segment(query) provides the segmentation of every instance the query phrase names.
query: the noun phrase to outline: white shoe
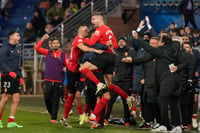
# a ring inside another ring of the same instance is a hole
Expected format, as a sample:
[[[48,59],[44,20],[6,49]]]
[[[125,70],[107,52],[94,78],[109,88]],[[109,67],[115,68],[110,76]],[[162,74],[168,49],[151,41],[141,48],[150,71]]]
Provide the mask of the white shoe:
[[[157,128],[155,129],[150,130],[153,132],[167,132],[167,127],[166,127],[162,125]]]
[[[173,128],[170,132],[171,133],[182,133],[182,130],[180,126],[177,126]]]
[[[106,84],[102,83],[101,83],[97,84],[96,96],[97,95],[104,89],[106,89]]]
[[[73,110],[71,109],[69,113],[69,115],[72,115],[73,114]]]
[[[159,127],[160,125],[161,124],[157,123],[153,126],[152,125],[152,129],[155,129]]]
[[[198,126],[197,122],[197,118],[192,118],[192,124],[193,128],[197,128]]]
[[[72,127],[67,121],[67,119],[64,120],[63,117],[60,121],[60,123],[66,127],[67,128],[72,128]]]
[[[133,101],[134,103],[135,98],[131,96],[128,96],[128,98],[126,100],[127,103],[128,105],[130,111],[133,105]]]

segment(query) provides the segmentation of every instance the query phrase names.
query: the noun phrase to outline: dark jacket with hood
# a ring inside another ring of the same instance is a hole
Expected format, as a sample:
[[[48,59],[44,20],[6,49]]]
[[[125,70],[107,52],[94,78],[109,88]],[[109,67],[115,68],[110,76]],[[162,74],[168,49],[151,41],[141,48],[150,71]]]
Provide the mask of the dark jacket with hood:
[[[128,57],[128,56],[134,58],[135,56],[135,52],[133,48],[128,48],[130,47],[126,46],[123,48],[117,48],[116,53],[116,58],[115,62],[116,60],[114,71],[116,75],[113,77],[113,81],[117,81],[115,82],[122,81],[130,81],[132,79],[133,69],[133,63],[128,63],[120,61],[123,59],[121,58]]]

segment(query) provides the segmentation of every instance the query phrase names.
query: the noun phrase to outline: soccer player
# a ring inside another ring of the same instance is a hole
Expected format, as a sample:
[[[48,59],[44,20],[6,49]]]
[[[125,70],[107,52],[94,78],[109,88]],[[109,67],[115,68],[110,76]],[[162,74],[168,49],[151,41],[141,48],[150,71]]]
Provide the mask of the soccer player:
[[[1,77],[2,75],[1,82],[1,91],[2,95],[0,103],[0,128],[3,128],[2,119],[3,112],[5,108],[5,106],[8,100],[10,95],[12,95],[12,102],[11,104],[9,117],[7,127],[8,128],[10,128],[15,127],[20,128],[24,126],[18,124],[15,122],[14,121],[17,108],[20,98],[20,91],[19,86],[23,84],[23,80],[21,72],[20,63],[20,52],[17,46],[19,43],[20,38],[21,38],[18,32],[14,31],[10,31],[8,34],[8,40],[9,40],[8,44],[3,45],[0,51],[0,67],[2,72]]]
[[[65,105],[63,117],[60,121],[63,125],[69,128],[71,128],[71,124],[70,126],[67,120],[69,113],[72,107],[72,104],[74,100],[74,96],[76,92],[76,87],[77,89],[76,83],[80,80],[80,76],[78,60],[83,54],[83,51],[89,51],[94,52],[99,54],[103,53],[103,50],[98,50],[91,48],[90,48],[85,45],[84,44],[84,37],[85,39],[88,35],[88,27],[84,25],[80,25],[78,29],[78,34],[75,38],[73,42],[70,56],[67,63],[67,69],[68,67],[67,73],[67,77],[71,80],[68,80],[67,88],[68,90],[68,95],[67,99],[65,103]]]
[[[46,107],[48,111],[51,116],[51,118],[50,122],[53,123],[58,123],[57,120],[57,115],[59,107],[59,104],[60,94],[63,88],[63,82],[65,74],[64,72],[66,72],[64,70],[66,62],[67,56],[66,54],[60,51],[60,40],[59,42],[58,38],[52,38],[51,41],[50,50],[48,49],[41,48],[42,43],[46,40],[50,38],[49,37],[46,33],[37,44],[36,43],[35,49],[41,54],[45,55],[46,59],[45,73],[44,76],[45,83],[44,96]]]
[[[108,85],[108,89],[113,91],[124,98],[127,102],[129,104],[129,108],[131,106],[133,100],[132,97],[130,97],[116,85],[112,84],[112,78],[115,61],[114,60],[113,49],[117,48],[118,47],[116,39],[111,29],[107,26],[104,23],[103,17],[101,13],[99,12],[97,12],[93,14],[91,20],[92,23],[96,29],[96,30],[92,38],[90,39],[86,38],[85,40],[84,38],[85,44],[86,43],[91,46],[95,45],[97,43],[103,44],[104,45],[111,46],[109,49],[102,54],[101,55],[97,55],[90,61],[91,62],[87,61],[81,66],[79,70],[83,74],[97,85],[97,89],[96,94],[99,95],[100,95],[106,91],[106,86],[105,84],[100,82],[93,73],[92,70],[103,70],[106,83]],[[94,110],[90,118],[94,120],[96,117]],[[101,99],[100,102],[106,104],[108,101],[109,100]],[[98,109],[96,110],[101,110],[104,106],[103,104]]]

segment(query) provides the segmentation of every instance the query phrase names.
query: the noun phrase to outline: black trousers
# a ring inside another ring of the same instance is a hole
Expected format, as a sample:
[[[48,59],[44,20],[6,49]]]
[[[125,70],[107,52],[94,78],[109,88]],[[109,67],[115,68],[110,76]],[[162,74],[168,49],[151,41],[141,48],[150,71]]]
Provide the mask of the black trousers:
[[[156,118],[157,123],[160,123],[160,111],[157,103],[153,103],[145,102],[144,100],[143,104],[144,112],[143,110],[144,115],[143,113],[143,117],[145,121],[145,122],[149,123],[155,120],[153,119]]]
[[[183,92],[180,97],[180,106],[181,112],[182,124],[183,126],[187,126],[187,124],[191,124],[192,120],[193,109],[194,97],[194,93],[192,92],[190,92],[186,91],[188,92]]]
[[[160,124],[166,126],[168,129],[168,131],[171,127],[171,125],[176,126],[180,126],[180,113],[179,106],[180,108],[179,104],[180,103],[179,101],[179,97],[177,96],[159,96],[159,102],[160,102],[159,104],[160,108],[161,120]],[[170,111],[171,116],[170,117],[168,113],[169,109]],[[171,118],[171,122],[170,124],[169,117]]]
[[[198,28],[195,22],[194,15],[193,13],[189,13],[189,11],[186,15],[185,13],[184,16],[185,27],[188,26],[189,21],[192,25],[194,29],[197,29]]]
[[[111,98],[109,102],[108,101],[108,106],[106,115],[106,119],[109,119],[110,115],[111,114],[113,105],[118,95],[116,93],[112,92],[110,92]],[[130,82],[133,82],[131,81],[128,81],[124,82],[114,82],[112,83],[118,86],[125,92],[128,94],[128,91],[130,86]],[[123,97],[122,99],[124,110],[124,114],[125,122],[129,122],[130,114],[130,112],[127,104],[125,99]]]
[[[63,87],[63,83],[61,82],[57,82],[45,81],[44,95],[44,99],[45,101],[46,107],[48,111],[51,116],[52,121],[53,120],[56,120],[57,119],[57,115],[59,107],[59,103],[60,93],[62,91]]]

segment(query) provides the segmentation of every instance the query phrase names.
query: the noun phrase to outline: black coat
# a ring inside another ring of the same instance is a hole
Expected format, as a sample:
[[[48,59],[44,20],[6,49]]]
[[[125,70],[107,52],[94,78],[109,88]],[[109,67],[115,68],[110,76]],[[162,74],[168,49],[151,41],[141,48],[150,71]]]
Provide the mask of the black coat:
[[[113,77],[113,81],[117,82],[120,81],[130,81],[132,79],[133,69],[133,63],[128,63],[120,61],[122,60],[122,58],[129,56],[133,58],[135,57],[135,52],[133,48],[128,48],[130,47],[126,46],[122,49],[121,48],[117,48],[116,53],[115,63],[116,61],[114,71],[115,72],[115,76]]]
[[[185,62],[181,65],[178,65],[178,73],[179,73],[182,86],[182,88],[187,88],[188,86],[187,87],[188,83],[188,80],[194,80],[195,70],[196,63],[196,59],[195,59],[194,55],[184,52],[186,51],[181,50],[180,52],[182,57],[180,58],[179,59],[180,62]]]
[[[142,47],[148,52],[152,54],[152,55],[156,57],[156,84],[158,84],[159,88],[159,94],[162,96],[168,96],[175,95],[179,95],[180,87],[180,80],[179,76],[177,72],[170,72],[169,65],[173,63],[175,64],[173,65],[178,65],[178,57],[179,51],[180,49],[178,45],[166,44],[165,45],[158,48],[151,47],[148,43],[145,42],[140,38],[137,40]]]
[[[134,63],[144,63],[144,72],[143,79],[145,80],[143,94],[143,98],[144,102],[153,103],[157,102],[156,101],[158,88],[157,89],[156,78],[156,60],[152,55],[152,54],[146,52],[144,56],[142,57],[138,57],[134,58]]]

